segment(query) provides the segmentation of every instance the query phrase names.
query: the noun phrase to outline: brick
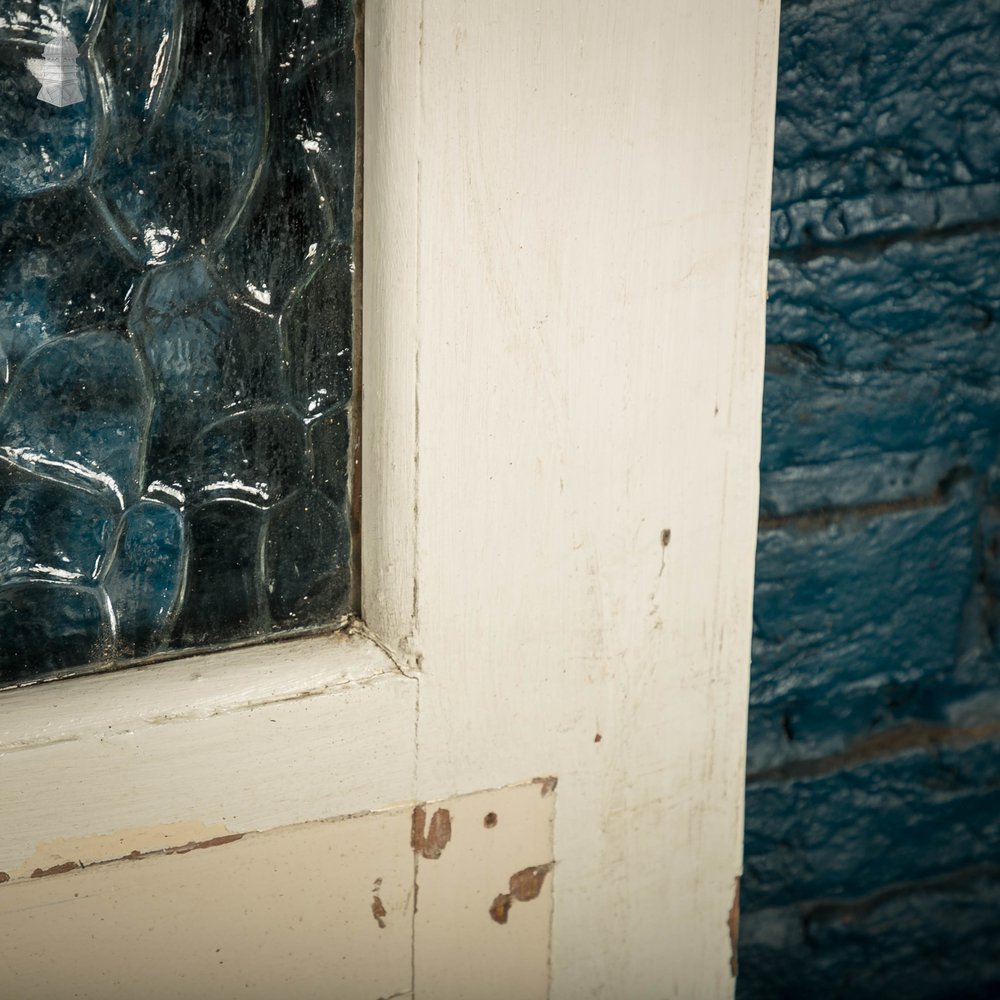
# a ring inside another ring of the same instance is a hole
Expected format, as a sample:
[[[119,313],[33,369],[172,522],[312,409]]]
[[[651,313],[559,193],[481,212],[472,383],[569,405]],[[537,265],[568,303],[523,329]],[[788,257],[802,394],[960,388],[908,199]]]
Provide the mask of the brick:
[[[769,264],[768,343],[797,345],[823,369],[889,370],[916,373],[937,365],[978,378],[1000,374],[1000,350],[996,336],[996,316],[1000,295],[1000,231],[990,230],[962,235],[897,242],[874,254],[828,254],[801,261],[773,256]]]
[[[752,697],[749,716],[747,769],[750,779],[767,772],[862,752],[874,740],[892,740],[912,727],[922,725],[967,728],[987,725],[1000,717],[1000,681],[994,656],[982,656],[950,668],[937,669],[910,681],[888,676],[804,691],[795,689],[792,682],[771,700]]]
[[[865,517],[839,516],[818,523],[793,523],[761,531],[758,542],[755,618],[758,661],[765,652],[768,660],[762,672],[800,660],[840,637],[862,637],[868,629],[879,632],[878,640],[890,643],[894,661],[902,655],[893,636],[893,619],[901,615],[912,624],[897,637],[903,645],[927,648],[929,643],[942,640],[950,645],[934,652],[921,652],[914,663],[937,662],[951,654],[967,580],[974,571],[973,536],[978,515],[970,483],[961,483],[940,503]],[[921,618],[931,616],[929,631],[921,630]],[[855,677],[871,675],[873,669],[865,666]],[[842,671],[837,683],[850,679]]]
[[[921,499],[934,495],[956,470],[968,468],[968,456],[961,443],[949,441],[927,449],[912,451],[886,451],[815,463],[795,464],[763,473],[761,479],[760,513],[763,518],[785,517],[808,512]]]
[[[748,785],[743,906],[748,911],[820,898],[847,899],[868,895],[894,883],[938,876],[963,867],[995,862],[1000,856],[1000,736],[965,746],[919,745],[892,757],[873,759],[827,773],[753,782]]]
[[[912,718],[935,719],[943,685],[987,679],[995,646],[989,616],[995,605],[973,593],[973,581],[979,573],[977,484],[965,482],[955,485],[947,496],[929,505],[860,515],[842,511],[825,518],[791,521],[760,532],[758,546],[751,675],[748,768],[750,773],[788,761],[838,752],[869,733]],[[960,654],[988,661],[958,677],[955,661]]]
[[[774,247],[833,242],[902,227],[918,228],[997,214],[996,184],[1000,179],[1000,163],[996,156],[996,136],[1000,130],[1000,79],[995,71],[996,52],[1000,51],[1000,21],[995,4],[971,0],[816,0],[782,5],[773,204],[775,210]]]
[[[746,1000],[841,997],[986,1000],[1000,994],[1000,868],[969,870],[1000,862],[1000,764],[996,731],[1000,707],[1000,344],[995,323],[1000,306],[1000,75],[1000,7],[973,0],[786,0],[782,10],[769,287],[758,567],[748,758],[744,915],[738,995]]]
[[[899,886],[869,898],[847,904],[776,907],[742,915],[740,934],[740,973],[736,993],[738,1000],[823,1000],[850,997],[854,1000],[882,1000],[886,997],[904,997],[908,1000],[989,1000],[1000,994],[1000,869],[988,868],[963,872],[946,879]]]
[[[948,231],[966,227],[975,228],[985,219],[995,219],[1000,213],[1000,184],[987,183],[977,185],[948,187],[931,190],[878,192],[856,197],[815,198],[791,203],[771,211],[770,240],[775,252],[795,254],[804,249],[813,252],[824,249],[860,245],[867,240],[877,244],[885,241],[887,237],[919,234],[931,230]]]
[[[803,263],[771,260],[762,460],[764,513],[784,513],[844,502],[871,503],[918,495],[951,467],[965,466],[983,473],[997,458],[996,436],[1000,421],[1000,339],[996,335],[996,314],[1000,300],[1000,233],[980,233],[969,236],[894,245],[874,259],[829,255]]]

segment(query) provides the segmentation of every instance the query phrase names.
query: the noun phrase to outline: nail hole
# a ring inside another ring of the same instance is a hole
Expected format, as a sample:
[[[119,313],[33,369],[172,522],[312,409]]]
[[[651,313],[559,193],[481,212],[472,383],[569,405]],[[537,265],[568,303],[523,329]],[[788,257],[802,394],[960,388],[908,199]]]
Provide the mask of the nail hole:
[[[498,818],[496,812],[488,812],[484,818],[484,827],[492,829],[497,825]]]

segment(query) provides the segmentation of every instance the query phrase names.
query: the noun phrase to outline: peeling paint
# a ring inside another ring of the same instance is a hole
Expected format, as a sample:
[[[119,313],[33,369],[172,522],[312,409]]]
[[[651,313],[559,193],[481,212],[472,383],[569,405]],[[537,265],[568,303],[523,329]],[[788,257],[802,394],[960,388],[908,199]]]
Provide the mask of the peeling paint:
[[[144,851],[135,849],[124,855],[85,862],[81,860],[69,860],[46,867],[35,867],[30,873],[30,878],[35,879],[62,874],[96,865],[104,865],[124,861],[134,861],[151,857],[178,854],[182,855],[190,852],[232,843],[241,840],[245,834],[227,834],[199,841],[192,841],[167,847]],[[5,873],[0,873],[4,875],[0,882],[9,881],[11,877]]]
[[[434,860],[440,858],[443,851],[451,839],[451,816],[448,809],[438,808],[433,815],[425,836],[426,812],[424,806],[418,806],[413,809],[411,832],[411,846],[413,850],[420,853],[425,859]]]
[[[29,878],[36,869],[47,870],[71,860],[85,867],[94,864],[126,859],[133,860],[140,857],[174,848],[184,848],[194,844],[206,844],[221,837],[229,836],[232,832],[222,823],[207,824],[197,821],[179,821],[151,827],[126,828],[113,833],[69,838],[62,838],[38,844],[32,856],[16,867],[9,869],[12,879]]]
[[[541,795],[545,797],[553,793],[557,786],[559,778],[552,776],[533,779],[535,783],[541,785]]]
[[[518,901],[525,902],[533,900],[540,894],[545,878],[551,869],[552,863],[526,868],[512,875],[509,882],[510,894]]]
[[[139,864],[120,859],[85,865],[62,877],[17,880],[0,887],[0,936],[5,943],[0,972],[0,997],[78,998],[90,1000],[127,1000],[144,994],[139,986],[153,982],[155,994],[174,997],[329,997],[397,996],[412,980],[412,933],[409,896],[415,860],[405,840],[413,804],[382,811],[254,831],[215,850],[202,849],[223,838],[212,838],[142,855]],[[347,864],[324,864],[323,859],[349,859]],[[45,946],[35,947],[42,933]]]
[[[738,955],[740,884],[740,879],[738,875],[735,879],[734,895],[727,921],[731,945],[730,968],[731,974],[734,979],[738,976]]]
[[[553,864],[549,863],[544,865],[528,867],[513,874],[509,880],[509,891],[496,896],[489,909],[490,916],[497,924],[507,924],[510,909],[514,901],[528,902],[537,898],[541,892],[547,874],[552,870]]]
[[[500,924],[506,924],[508,919],[509,911],[512,904],[512,895],[504,893],[497,896],[494,900],[489,909],[490,915],[494,921]]]
[[[38,868],[33,870],[30,877],[35,879],[64,873],[84,867],[80,862],[69,861],[56,865],[46,869]]]
[[[418,881],[420,906],[413,919],[413,958],[416,997],[503,1000],[508,997],[538,1000],[549,996],[554,877],[544,882],[545,872],[555,872],[553,835],[557,797],[551,793],[555,782],[543,777],[513,785],[494,787],[443,801],[425,803],[427,818],[438,805],[449,807],[453,838],[440,862],[426,863],[415,853],[414,881]],[[390,931],[396,928],[395,909],[386,896],[391,912]]]
[[[239,841],[244,835],[240,833],[216,837],[205,841],[193,842],[184,845],[164,849],[162,853],[169,855],[172,854],[185,854],[191,851],[205,849]],[[143,857],[140,853],[137,857]]]

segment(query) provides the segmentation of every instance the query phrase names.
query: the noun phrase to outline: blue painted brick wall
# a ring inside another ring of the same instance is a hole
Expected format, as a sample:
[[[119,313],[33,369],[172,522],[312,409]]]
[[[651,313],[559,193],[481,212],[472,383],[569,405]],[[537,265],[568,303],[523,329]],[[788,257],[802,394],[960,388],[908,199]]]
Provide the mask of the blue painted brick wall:
[[[746,1000],[840,997],[986,998],[1000,995],[1000,0],[784,0],[782,14],[773,200],[759,535],[749,738],[745,867],[738,995]]]

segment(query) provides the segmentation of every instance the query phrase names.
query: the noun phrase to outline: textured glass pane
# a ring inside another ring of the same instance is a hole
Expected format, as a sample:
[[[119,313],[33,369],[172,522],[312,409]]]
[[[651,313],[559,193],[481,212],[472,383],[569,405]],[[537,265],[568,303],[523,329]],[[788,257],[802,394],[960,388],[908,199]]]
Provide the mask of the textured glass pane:
[[[348,476],[354,269],[355,91],[354,24],[351,0],[5,0],[0,8],[0,685],[333,623],[349,609],[351,551]]]

